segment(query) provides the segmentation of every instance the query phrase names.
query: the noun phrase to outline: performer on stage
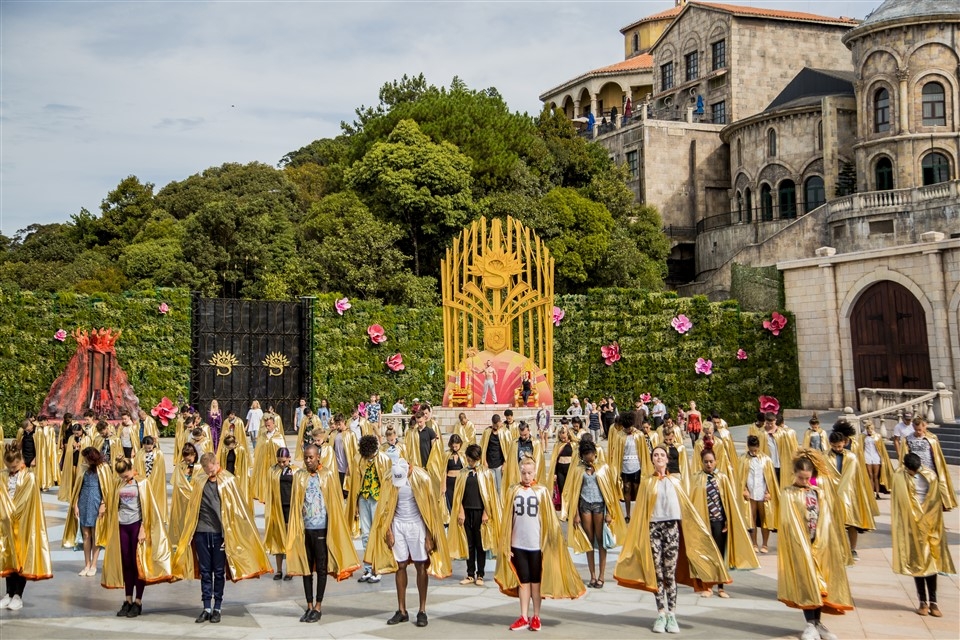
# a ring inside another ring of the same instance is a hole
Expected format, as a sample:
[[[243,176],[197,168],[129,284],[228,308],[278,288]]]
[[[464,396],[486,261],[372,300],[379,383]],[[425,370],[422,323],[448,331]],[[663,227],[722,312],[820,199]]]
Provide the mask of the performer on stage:
[[[35,476],[27,470],[18,443],[5,444],[3,459],[5,467],[0,472],[0,576],[6,577],[6,591],[0,602],[0,609],[20,610],[23,606],[23,598],[26,582],[53,578],[52,564],[43,507],[40,492]]]

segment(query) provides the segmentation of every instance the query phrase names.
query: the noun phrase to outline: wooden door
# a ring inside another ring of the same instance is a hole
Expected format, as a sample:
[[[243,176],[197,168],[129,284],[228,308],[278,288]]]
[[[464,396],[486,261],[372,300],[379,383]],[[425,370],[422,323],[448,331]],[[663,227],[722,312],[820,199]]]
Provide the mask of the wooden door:
[[[932,382],[925,313],[919,301],[904,287],[892,281],[881,281],[868,288],[854,306],[851,321],[855,382],[857,388],[925,389],[932,389]]]

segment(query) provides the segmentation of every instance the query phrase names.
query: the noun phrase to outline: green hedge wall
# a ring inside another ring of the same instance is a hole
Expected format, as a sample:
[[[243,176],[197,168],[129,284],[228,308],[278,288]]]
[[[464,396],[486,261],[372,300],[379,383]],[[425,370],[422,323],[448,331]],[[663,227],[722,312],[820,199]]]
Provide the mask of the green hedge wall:
[[[704,411],[719,410],[731,424],[753,420],[759,394],[776,395],[785,407],[799,406],[799,381],[793,318],[778,338],[761,327],[768,314],[743,313],[735,302],[711,303],[702,297],[678,298],[674,295],[602,288],[581,296],[559,296],[556,302],[567,314],[555,332],[555,389],[558,408],[564,409],[571,394],[594,397],[613,393],[623,407],[644,391],[659,396],[672,407],[694,398]],[[163,396],[188,395],[190,341],[189,292],[169,289],[120,295],[91,296],[0,291],[0,334],[11,337],[0,346],[0,425],[9,437],[27,410],[37,411],[53,381],[63,370],[76,347],[72,337],[61,343],[53,339],[55,330],[109,326],[125,330],[117,345],[117,355],[144,407],[152,406]],[[379,392],[388,408],[400,396],[440,401],[443,391],[442,315],[439,308],[409,309],[356,300],[342,317],[334,309],[335,294],[317,298],[314,328],[316,398],[329,397],[335,409],[342,410]],[[599,348],[614,341],[620,343],[622,359],[609,367],[604,364]],[[693,328],[685,335],[678,334],[669,323],[680,312],[692,320]],[[368,325],[382,324],[388,341],[375,347],[367,337]],[[385,365],[387,356],[402,352],[406,370],[392,373]],[[713,374],[707,377],[693,372],[698,356],[713,360]],[[156,311],[162,301],[172,308],[166,316]],[[740,347],[749,354],[745,361],[735,359]]]

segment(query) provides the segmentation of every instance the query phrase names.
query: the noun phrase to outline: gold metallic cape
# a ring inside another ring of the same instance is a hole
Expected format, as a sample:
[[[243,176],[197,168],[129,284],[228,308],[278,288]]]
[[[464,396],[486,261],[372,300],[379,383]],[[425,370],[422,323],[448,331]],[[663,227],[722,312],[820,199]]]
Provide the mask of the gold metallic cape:
[[[548,467],[547,476],[547,480],[544,484],[553,496],[554,489],[555,485],[556,471],[561,451],[567,443],[571,445],[571,459],[572,453],[576,450],[577,446],[575,442],[563,443],[558,440],[554,444],[552,449],[550,462]],[[622,490],[618,482],[618,496]]]
[[[146,532],[146,539],[137,545],[137,561],[139,577],[148,584],[153,584],[172,581],[171,568],[171,550],[164,525],[161,518],[160,503],[155,499],[151,483],[143,478],[136,480],[139,491],[139,499],[142,519],[141,526]],[[106,508],[103,519],[106,536],[101,586],[110,589],[119,589],[124,587],[124,582],[118,518],[119,491],[124,483],[122,479],[118,478],[104,495]]]
[[[283,469],[278,465],[274,465],[270,471],[269,487],[266,495],[264,517],[265,524],[264,535],[264,546],[268,554],[283,554],[287,544],[286,538],[287,524],[283,516],[280,488],[280,475]],[[291,496],[291,506],[294,504]],[[296,468],[291,466],[295,472]]]
[[[243,419],[235,418],[232,424],[229,419],[222,423],[217,450],[219,451],[224,449],[224,441],[227,436],[232,435],[235,437],[238,449],[243,448],[247,451],[249,444]],[[233,429],[231,432],[231,425]]]
[[[361,566],[349,530],[344,509],[342,494],[338,486],[339,478],[336,471],[321,467],[318,470],[321,490],[327,514],[327,531],[326,538],[328,553],[326,572],[338,581],[346,580]],[[284,550],[287,560],[287,572],[291,575],[308,575],[313,571],[308,563],[305,548],[305,539],[302,508],[305,498],[306,487],[311,474],[305,469],[298,469],[294,477],[291,495],[291,505],[288,525],[285,537],[286,543]]]
[[[504,453],[505,461],[503,468],[501,487],[509,487],[520,482],[520,470],[518,454],[519,439],[509,441]],[[538,439],[531,438],[533,448],[532,457],[536,463],[535,470],[535,484],[546,486],[547,470],[541,443]]]
[[[279,430],[274,430],[273,434],[262,433],[262,437],[258,442],[255,451],[251,482],[251,489],[252,497],[262,503],[266,501],[269,490],[270,476],[270,470],[277,462],[277,451],[286,445],[283,433]]]
[[[263,546],[256,526],[245,505],[233,475],[221,469],[217,476],[217,485],[221,503],[221,518],[226,556],[227,577],[233,582],[256,577],[273,571]],[[187,507],[182,532],[173,556],[172,571],[176,579],[199,579],[199,566],[191,544],[196,530],[204,484],[209,481],[208,475],[201,471],[193,476],[193,490]]]
[[[730,459],[729,454],[730,447],[727,446],[727,442],[720,439],[715,439],[713,448],[710,450],[714,453],[716,461],[716,471],[723,473],[734,486],[737,486],[738,469],[739,461],[737,455]],[[695,444],[689,468],[691,477],[702,470],[702,453],[704,449],[703,438],[699,438]]]
[[[303,460],[303,445],[305,434],[318,428],[322,428],[322,422],[315,414],[308,417],[304,416],[300,421],[297,431],[297,439],[296,448],[294,452],[294,459],[298,461]]]
[[[636,432],[638,435],[638,455],[640,459],[641,469],[641,479],[654,474],[654,469],[652,459],[653,448],[662,442],[659,432],[650,431],[647,435],[641,431]],[[649,437],[651,446],[648,446],[647,437]]]
[[[728,569],[741,570],[758,569],[760,565],[747,531],[748,528],[741,509],[742,496],[736,493],[733,483],[727,475],[718,471],[713,474],[716,479],[727,521],[727,542],[726,549],[720,551],[724,554]],[[690,500],[704,522],[709,523],[706,488],[708,475],[701,471],[693,475],[691,482]]]
[[[935,471],[938,477],[941,496],[943,503],[943,508],[949,510],[955,509],[958,505],[952,482],[951,475],[947,466],[938,438],[934,435],[928,432],[923,437],[930,443],[931,449],[931,456],[936,467]],[[907,451],[907,446],[900,446],[899,457],[901,464],[903,456]]]
[[[69,502],[73,491],[76,474],[83,465],[83,458],[79,455],[78,465],[76,468],[73,463],[73,453],[76,442],[75,438],[72,436],[65,445],[65,451],[63,468],[61,473],[60,484],[57,497],[59,502]],[[79,442],[80,451],[89,446],[92,446],[92,440],[87,436],[82,436]]]
[[[157,444],[154,448],[154,460],[151,474],[147,477],[146,470],[146,452],[141,448],[137,453],[133,462],[136,476],[140,478],[147,478],[151,486],[151,492],[159,506],[162,521],[165,525],[169,520],[169,511],[166,496],[166,472],[164,455]]]
[[[460,436],[463,442],[462,447],[462,451],[465,451],[468,445],[476,443],[476,436],[474,424],[468,420],[465,426],[458,421],[453,426],[451,434],[455,434]]]
[[[780,487],[792,485],[793,481],[792,463],[798,448],[798,442],[795,432],[791,429],[783,427],[778,427],[773,434],[777,447],[779,458],[781,464],[778,484],[771,488],[771,493],[777,493]],[[748,435],[757,435],[760,442],[760,451],[765,455],[770,456],[766,430],[761,427],[749,426]]]
[[[416,503],[427,530],[434,541],[434,549],[429,554],[429,574],[439,578],[445,578],[452,574],[451,560],[448,552],[440,505],[435,493],[432,480],[427,472],[418,467],[413,467],[409,479]],[[398,500],[398,491],[389,480],[381,485],[381,495],[372,525],[367,547],[364,556],[364,561],[373,566],[374,574],[395,573],[399,568],[392,550],[386,543],[386,535],[392,526]]]
[[[359,518],[359,508],[358,503],[363,477],[371,464],[375,465],[375,469],[379,479],[382,493],[384,484],[391,482],[392,461],[383,451],[379,451],[369,460],[362,458],[358,453],[354,459],[354,463],[350,467],[349,477],[346,481],[348,488],[348,496],[346,504],[346,518],[352,537],[359,537],[361,533]]]
[[[843,513],[828,482],[824,481],[812,488],[819,494],[819,516],[815,539],[812,543],[808,534],[805,490],[792,485],[786,487],[781,491],[778,537],[778,600],[790,607],[802,609],[822,608],[825,613],[840,614],[853,609],[853,600],[849,587],[846,570],[849,545],[843,522]]]
[[[348,467],[344,477],[344,486],[340,488],[346,492],[349,488],[347,485],[351,477],[351,471],[353,463],[359,454],[358,440],[355,434],[348,428],[340,433],[343,444],[347,466]],[[334,464],[330,467],[332,471],[336,470],[334,445],[336,433],[331,431],[328,441],[330,449],[334,456]]]
[[[623,500],[623,492],[621,475],[622,471],[623,459],[627,438],[633,438],[635,442],[638,458],[642,456],[641,441],[641,435],[639,431],[628,434],[619,428],[612,428],[610,432],[608,444],[609,460],[609,464],[616,481],[616,488],[618,500]],[[644,469],[643,460],[640,459],[641,469]],[[642,444],[645,448],[646,443]]]
[[[835,454],[831,451],[824,456],[828,462],[830,471],[830,478],[834,484],[836,496],[843,510],[840,517],[844,525],[866,530],[874,530],[876,526],[871,506],[872,492],[866,494],[866,487],[863,481],[863,471],[857,455],[847,450],[842,451],[843,458],[842,473],[837,471]]]
[[[487,451],[490,439],[490,435],[493,430],[488,427],[482,432],[481,441],[481,464],[486,467],[487,461]],[[501,450],[505,458],[509,442],[513,439],[508,428],[503,427],[501,422],[501,428],[496,431],[500,441]]]
[[[542,555],[542,570],[541,593],[543,597],[555,599],[576,599],[585,594],[586,590],[564,540],[560,524],[552,504],[552,497],[544,486],[536,484],[532,486],[539,500],[540,540]],[[500,533],[500,540],[495,579],[502,593],[512,597],[519,597],[519,583],[517,574],[511,559],[511,551],[513,520],[513,502],[522,485],[518,484],[509,487],[505,493],[504,503],[506,507]]]
[[[902,466],[892,474],[891,524],[893,557],[892,568],[895,573],[917,577],[923,577],[939,573],[952,575],[957,573],[948,545],[943,515],[942,500],[939,488],[939,480],[932,470],[922,467],[916,472],[925,478],[929,484],[927,496],[922,505],[918,499],[913,477]]]
[[[404,449],[407,454],[406,458],[411,465],[426,469],[434,483],[434,491],[443,493],[445,475],[444,454],[440,447],[440,438],[436,439],[432,442],[428,461],[421,461],[419,441],[419,432],[415,427],[408,430],[404,437]]]
[[[159,447],[159,442],[160,434],[155,419],[148,414],[144,419],[143,424],[143,431],[144,437],[149,435],[153,437],[158,449]],[[139,427],[139,420],[135,420],[135,424]]]
[[[40,490],[35,476],[23,468],[17,475],[16,486],[12,500],[7,490],[10,474],[8,469],[4,468],[0,472],[0,576],[6,576],[14,572],[29,580],[41,580],[53,577],[52,562]]]
[[[234,475],[239,489],[244,497],[249,510],[253,513],[253,500],[251,487],[250,466],[250,456],[249,451],[246,446],[241,447],[238,443],[235,449],[235,455]],[[227,469],[227,456],[229,452],[225,446],[221,446],[218,451],[218,463],[223,469]]]
[[[582,525],[574,526],[573,520],[577,510],[586,466],[581,463],[569,469],[562,500],[562,505],[559,517],[561,521],[567,521],[567,544],[576,553],[586,553],[593,550],[593,545],[587,537]],[[626,539],[626,523],[620,506],[617,488],[619,479],[607,463],[595,465],[595,474],[607,513],[612,517],[609,526],[615,540],[615,546],[622,545]]]
[[[709,526],[700,516],[687,495],[681,479],[672,474],[660,477],[655,474],[642,478],[635,511],[628,526],[624,545],[614,571],[614,577],[621,586],[652,592],[656,592],[658,587],[650,538],[650,521],[661,482],[672,482],[681,508],[680,543],[675,579],[677,583],[694,586],[697,580],[705,584],[728,584],[732,581],[727,571],[724,560],[710,533]]]
[[[503,513],[500,498],[496,491],[495,479],[492,471],[478,467],[477,476],[481,496],[488,519],[486,523],[481,524],[481,541],[483,549],[497,553],[499,548],[499,537]],[[464,526],[458,523],[459,512],[461,508],[466,481],[470,471],[466,467],[460,471],[456,481],[450,514],[450,522],[447,533],[447,539],[450,557],[454,559],[462,559],[468,556],[468,546]]]
[[[737,466],[738,455],[735,442],[732,435],[727,427],[723,426],[716,429],[715,432],[716,436],[715,441],[718,439],[722,440],[729,466],[728,470],[720,469],[729,476],[727,478],[736,484],[736,475],[738,471]]]
[[[780,510],[779,502],[780,496],[778,481],[771,459],[765,454],[761,453],[757,455],[763,460],[763,473],[770,499],[764,503],[762,527],[774,530],[778,529],[778,521]],[[754,524],[748,500],[743,498],[743,493],[747,488],[747,482],[749,474],[750,457],[748,452],[740,457],[738,478],[737,497],[739,498],[744,518],[749,529],[752,529]]]
[[[172,490],[169,521],[169,541],[174,552],[176,551],[185,523],[187,510],[192,494],[194,486],[191,479],[199,475],[205,475],[200,465],[195,463],[189,479],[187,475],[187,464],[182,461],[174,467],[171,479]]]
[[[820,437],[820,448],[815,450],[819,451],[823,454],[829,450],[829,434],[821,429],[816,430]],[[811,448],[812,435],[814,435],[814,429],[808,428],[804,435],[803,448]]]
[[[864,432],[858,436],[860,454],[859,458],[863,471],[864,477],[868,485],[868,489],[872,494],[872,489],[866,469],[865,459],[863,453],[865,449],[864,443],[867,438],[872,438],[874,441],[881,460],[879,481],[882,486],[889,489],[891,485],[891,480],[892,468],[888,453],[883,439],[881,435],[877,433],[870,435]],[[879,515],[878,510],[873,512],[875,516]],[[874,506],[877,502],[873,500]]]
[[[111,466],[119,460],[124,458],[124,452],[119,437],[115,436],[111,436],[109,439],[110,451],[110,462],[108,466]],[[105,438],[97,433],[92,438],[91,446],[102,452]]]
[[[75,513],[75,507],[77,506],[82,485],[83,477],[88,467],[82,461],[79,472],[75,474],[74,486],[66,516],[62,544],[63,548],[73,548],[76,543],[76,538],[79,527],[79,520]],[[105,462],[97,467],[96,471],[100,484],[101,492],[104,496],[111,485],[115,483],[117,476]],[[105,530],[103,526],[103,518],[98,518],[94,533],[94,538],[97,545],[103,547],[104,543]]]
[[[57,429],[52,425],[36,425],[34,438],[36,449],[35,465],[31,470],[36,474],[41,492],[45,491],[59,482],[60,471],[57,457],[59,445],[57,435]]]

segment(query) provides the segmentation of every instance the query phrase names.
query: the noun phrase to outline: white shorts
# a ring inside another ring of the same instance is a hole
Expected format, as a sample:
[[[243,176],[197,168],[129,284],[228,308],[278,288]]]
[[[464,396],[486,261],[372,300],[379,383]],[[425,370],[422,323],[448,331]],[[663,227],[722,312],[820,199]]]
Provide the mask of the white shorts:
[[[404,562],[410,560],[417,562],[423,562],[428,560],[428,555],[425,548],[425,543],[427,531],[422,520],[418,519],[414,521],[405,521],[393,520],[392,529],[394,539],[393,552],[396,562]]]
[[[870,465],[880,465],[882,462],[879,453],[874,449],[866,449],[864,452],[865,464]]]

